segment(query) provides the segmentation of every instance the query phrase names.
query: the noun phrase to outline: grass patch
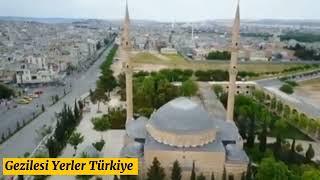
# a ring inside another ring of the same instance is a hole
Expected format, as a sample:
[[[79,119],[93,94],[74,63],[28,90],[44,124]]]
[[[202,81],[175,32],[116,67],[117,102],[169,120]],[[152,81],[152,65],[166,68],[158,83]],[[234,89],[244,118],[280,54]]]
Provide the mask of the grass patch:
[[[183,69],[202,70],[229,70],[229,61],[191,61],[185,60],[182,56],[178,55],[166,55],[143,52],[141,53],[137,53],[132,56],[132,60],[135,65],[139,68],[139,64],[160,65],[166,66],[166,68],[175,68]],[[238,65],[238,71],[247,71],[259,73],[274,72],[280,72],[288,68],[297,67],[301,66],[301,64],[275,64],[262,62],[257,63],[256,61],[251,63],[241,64]]]

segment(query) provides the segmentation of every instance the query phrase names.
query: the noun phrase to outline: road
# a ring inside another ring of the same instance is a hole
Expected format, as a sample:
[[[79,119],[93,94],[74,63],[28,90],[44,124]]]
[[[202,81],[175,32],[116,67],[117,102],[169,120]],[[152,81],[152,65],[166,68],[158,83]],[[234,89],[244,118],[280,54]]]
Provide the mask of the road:
[[[259,85],[265,89],[275,95],[282,100],[292,105],[297,109],[298,109],[311,117],[316,118],[314,119],[320,118],[320,105],[315,106],[312,102],[309,102],[306,98],[300,97],[294,94],[292,95],[288,95],[285,93],[279,90],[279,89],[283,84],[283,82],[275,78],[271,79],[260,80],[256,81],[258,85]],[[295,79],[294,80],[298,82],[309,80],[317,78],[320,78],[320,73],[315,75],[304,77],[299,77]]]
[[[2,158],[7,157],[15,157],[22,156],[26,152],[32,152],[38,144],[40,140],[35,130],[40,129],[45,125],[51,125],[55,123],[55,112],[60,112],[62,108],[64,103],[68,104],[73,106],[75,99],[78,98],[90,90],[95,88],[96,82],[100,74],[99,68],[101,64],[105,59],[106,55],[110,52],[111,45],[98,60],[85,72],[76,78],[73,83],[71,93],[66,96],[60,101],[46,110],[46,111],[33,121],[13,136],[1,145],[0,150],[0,170],[2,173]]]
[[[70,86],[44,86],[42,87],[29,89],[29,92],[33,92],[39,90],[43,91],[45,93],[39,97],[33,100],[30,104],[24,105],[18,105],[18,107],[7,110],[5,106],[1,106],[0,109],[0,134],[2,137],[2,134],[7,135],[9,130],[9,128],[12,133],[16,129],[18,121],[21,126],[22,126],[23,122],[26,122],[33,118],[33,113],[37,114],[41,112],[41,108],[42,104],[47,108],[52,104],[52,100],[51,96],[53,96],[57,95],[62,96],[65,90],[66,92],[70,90]],[[14,103],[12,102],[12,104],[16,104]]]

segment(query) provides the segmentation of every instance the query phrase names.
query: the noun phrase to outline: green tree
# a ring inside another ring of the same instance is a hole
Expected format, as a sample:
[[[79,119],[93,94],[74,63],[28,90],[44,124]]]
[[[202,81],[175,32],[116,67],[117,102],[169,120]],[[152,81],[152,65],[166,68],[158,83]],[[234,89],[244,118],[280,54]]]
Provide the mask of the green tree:
[[[181,90],[183,96],[192,96],[196,95],[196,94],[198,90],[198,85],[195,83],[197,82],[195,82],[190,79],[182,83]]]
[[[101,140],[97,142],[92,144],[93,146],[93,148],[94,146],[96,150],[100,152],[101,152],[105,144],[105,142],[102,138]]]
[[[182,175],[181,174],[182,171],[178,161],[176,160],[173,165],[172,173],[171,176],[171,180],[181,180]]]
[[[307,149],[306,154],[305,158],[306,156],[306,161],[309,162],[311,162],[313,157],[315,156],[315,153],[313,148],[311,144],[309,144],[308,151]]]
[[[70,145],[72,145],[75,151],[73,156],[77,155],[76,154],[77,148],[77,146],[83,142],[84,138],[85,137],[80,134],[82,133],[74,132],[70,137],[68,141]]]
[[[192,169],[190,180],[196,180],[196,176],[195,167],[195,163],[193,160]]]
[[[289,172],[288,168],[284,163],[280,161],[280,162],[275,161],[275,159],[271,158],[267,158],[263,159],[258,168],[258,171],[256,177],[257,180],[288,180],[289,178]]]
[[[275,129],[276,141],[274,145],[274,154],[276,158],[279,158],[282,151],[283,134],[282,132],[286,129],[287,125],[284,120],[277,120],[275,124]]]
[[[294,92],[294,90],[292,86],[288,84],[285,84],[281,86],[280,89],[281,91],[287,94],[293,94]]]
[[[198,177],[197,175],[197,180],[206,180],[205,176],[201,173]]]
[[[152,166],[148,169],[147,176],[147,180],[164,180],[165,176],[164,169],[162,168],[160,163],[156,157],[155,157],[153,161]]]
[[[92,118],[92,120],[91,120],[94,126],[94,129],[98,131],[105,131],[109,129],[110,129],[111,125],[111,123],[109,119],[109,116],[101,116],[103,117],[98,118],[100,117]]]
[[[74,117],[76,121],[80,121],[81,117],[81,114],[77,104],[77,102],[75,99],[74,106]]]
[[[211,180],[215,180],[214,172],[212,172],[211,176]]]
[[[213,89],[217,97],[220,98],[221,96],[224,92],[223,87],[220,85],[215,85],[214,84]]]
[[[262,120],[262,129],[259,135],[259,139],[260,143],[259,144],[259,148],[260,152],[265,152],[267,147],[267,138],[268,128],[270,121],[270,115],[264,110],[263,109],[261,118]]]
[[[294,144],[296,144],[296,140],[294,138],[291,145],[291,153],[295,153],[296,152],[295,149],[296,145]]]
[[[45,112],[45,107],[42,103],[41,108],[42,112]]]
[[[256,113],[260,112],[259,108],[257,104],[254,103],[252,104],[251,105],[248,113],[249,117],[249,126],[248,131],[247,146],[250,148],[252,148],[254,145],[256,134],[256,122],[258,114]]]
[[[51,138],[47,141],[46,146],[47,148],[49,153],[49,157],[52,158],[56,158],[60,153],[60,148],[58,147],[62,146],[53,138]]]
[[[96,111],[101,112],[100,109],[100,102],[105,102],[109,100],[108,94],[107,96],[105,89],[102,86],[101,81],[98,81],[97,83],[97,87],[93,94],[93,102],[98,102],[98,110]]]
[[[10,88],[2,84],[0,84],[0,99],[10,99],[13,95],[14,97],[14,90],[13,90]]]

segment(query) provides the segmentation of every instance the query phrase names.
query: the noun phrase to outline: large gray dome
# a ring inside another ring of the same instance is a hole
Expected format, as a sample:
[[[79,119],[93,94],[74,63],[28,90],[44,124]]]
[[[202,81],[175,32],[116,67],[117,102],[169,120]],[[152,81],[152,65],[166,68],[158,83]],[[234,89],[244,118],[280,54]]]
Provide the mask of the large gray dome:
[[[148,124],[147,125],[147,129],[150,134],[153,138],[159,142],[170,145],[174,146],[183,147],[198,146],[206,144],[215,140],[215,134],[216,136],[214,121],[210,117],[208,113],[199,105],[184,97],[180,97],[169,102],[163,106],[152,115]]]

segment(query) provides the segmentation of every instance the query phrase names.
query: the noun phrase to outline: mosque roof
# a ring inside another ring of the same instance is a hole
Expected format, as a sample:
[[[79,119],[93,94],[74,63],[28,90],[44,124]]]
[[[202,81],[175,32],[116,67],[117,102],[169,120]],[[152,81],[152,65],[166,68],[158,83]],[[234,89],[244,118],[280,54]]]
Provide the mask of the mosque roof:
[[[180,97],[171,101],[164,105],[154,113],[152,115],[146,127],[148,132],[153,138],[159,142],[173,146],[182,147],[192,147],[201,146],[209,143],[215,140],[216,133],[214,121],[206,111],[199,105],[184,97]]]

